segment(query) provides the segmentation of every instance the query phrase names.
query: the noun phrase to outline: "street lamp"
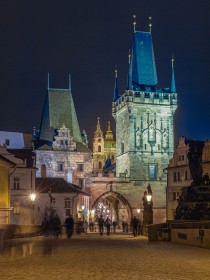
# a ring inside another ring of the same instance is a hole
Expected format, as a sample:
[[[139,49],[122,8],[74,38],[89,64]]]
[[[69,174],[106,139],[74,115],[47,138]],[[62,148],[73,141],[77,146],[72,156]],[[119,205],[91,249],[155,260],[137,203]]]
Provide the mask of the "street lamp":
[[[144,209],[143,214],[143,224],[147,224],[146,225],[154,223],[153,222],[153,207],[152,196],[152,192],[150,184],[148,184],[147,191],[145,191],[143,197],[142,197]]]
[[[33,213],[32,214],[32,218],[31,216],[32,220],[32,224],[34,225],[35,223],[34,210],[34,206],[36,198],[36,194],[35,193],[31,193],[29,196],[32,204]]]
[[[36,198],[36,194],[35,193],[31,193],[29,196],[32,204],[32,208],[34,209],[34,206]]]
[[[83,222],[84,220],[84,214],[85,206],[83,204],[81,207],[83,215]]]

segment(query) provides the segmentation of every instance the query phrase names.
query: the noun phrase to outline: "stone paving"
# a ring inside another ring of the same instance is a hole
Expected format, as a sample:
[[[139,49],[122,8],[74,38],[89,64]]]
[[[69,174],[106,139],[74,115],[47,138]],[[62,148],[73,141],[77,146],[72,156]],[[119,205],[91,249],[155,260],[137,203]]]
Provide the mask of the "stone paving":
[[[158,280],[190,280],[197,279],[201,280],[210,279],[210,250],[164,242],[148,243],[146,237],[139,236],[135,238],[130,235],[121,233],[99,236],[98,233],[83,235],[75,235],[69,240],[63,237],[58,240],[40,237],[15,240],[8,242],[0,252],[0,280],[23,280],[27,279],[34,280],[68,280],[72,279],[91,280],[113,279],[130,280],[136,280],[140,279],[151,280],[153,279]]]

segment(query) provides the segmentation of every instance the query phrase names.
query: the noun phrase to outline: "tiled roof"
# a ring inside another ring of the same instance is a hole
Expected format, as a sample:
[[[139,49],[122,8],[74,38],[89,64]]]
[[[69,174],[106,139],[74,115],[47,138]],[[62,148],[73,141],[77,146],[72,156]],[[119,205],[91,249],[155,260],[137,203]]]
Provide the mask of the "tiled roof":
[[[0,155],[0,159],[14,166],[15,166],[15,163],[11,161],[4,157],[5,156]]]
[[[33,167],[33,163],[34,161],[33,157],[35,156],[32,150],[33,149],[7,149],[8,152],[12,154],[17,158],[21,159],[25,161],[26,159],[26,163],[27,167]]]
[[[65,180],[62,178],[57,178],[47,177],[43,178],[43,177],[41,178],[36,178],[36,185],[35,187],[37,192],[40,193],[48,193],[50,190],[52,194],[53,193],[75,193],[87,195],[91,195],[90,194],[83,191],[82,190],[79,186],[69,183]]]
[[[138,32],[134,32],[134,36],[132,54],[132,81],[133,85],[139,85],[154,86],[158,84],[157,78],[155,62],[153,47],[152,41],[152,37],[150,32],[144,32],[136,31]]]

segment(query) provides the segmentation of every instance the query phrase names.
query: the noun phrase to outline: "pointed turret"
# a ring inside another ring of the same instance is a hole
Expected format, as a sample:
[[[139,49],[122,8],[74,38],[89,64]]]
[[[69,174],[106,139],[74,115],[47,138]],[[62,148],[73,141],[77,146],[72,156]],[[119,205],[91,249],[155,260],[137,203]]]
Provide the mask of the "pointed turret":
[[[111,129],[110,120],[108,123],[108,130],[106,132],[105,136],[105,140],[113,140],[113,134]]]
[[[176,92],[175,80],[174,67],[174,58],[172,54],[172,61],[171,59],[172,63],[172,70],[171,85],[171,92],[174,93]]]
[[[118,92],[118,88],[117,73],[117,68],[116,66],[115,73],[115,79],[114,94],[113,101],[115,102],[119,97]]]
[[[128,75],[127,84],[127,88],[128,90],[132,90],[132,73],[131,58],[131,53],[129,49],[128,60]]]
[[[103,138],[103,133],[101,129],[100,123],[100,119],[98,116],[97,121],[97,123],[96,130],[94,134],[95,139],[96,138],[99,137]]]

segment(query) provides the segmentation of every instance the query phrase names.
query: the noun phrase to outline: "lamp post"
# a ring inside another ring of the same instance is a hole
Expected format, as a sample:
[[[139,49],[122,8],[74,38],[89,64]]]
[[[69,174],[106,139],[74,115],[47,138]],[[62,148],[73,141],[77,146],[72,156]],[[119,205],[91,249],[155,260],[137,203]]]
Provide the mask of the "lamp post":
[[[152,196],[152,192],[150,184],[148,184],[147,191],[144,192],[144,196],[142,197],[144,209],[143,214],[143,224],[148,225],[153,223],[153,207]]]
[[[82,216],[84,222],[84,214],[85,206],[83,204],[81,207],[82,211]]]
[[[32,204],[32,208],[34,209],[34,206],[36,198],[36,194],[35,193],[31,193],[29,196]]]
[[[34,210],[34,206],[36,198],[36,194],[35,193],[31,193],[29,196],[31,201],[33,211],[32,216],[32,224],[35,224]]]

